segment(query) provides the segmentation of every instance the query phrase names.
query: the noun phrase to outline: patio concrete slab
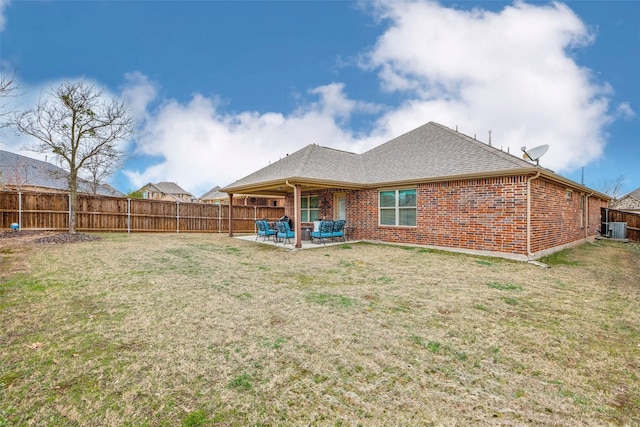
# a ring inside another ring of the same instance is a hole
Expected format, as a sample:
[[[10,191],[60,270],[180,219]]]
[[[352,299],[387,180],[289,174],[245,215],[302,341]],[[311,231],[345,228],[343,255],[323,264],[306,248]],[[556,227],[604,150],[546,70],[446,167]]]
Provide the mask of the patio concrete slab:
[[[340,245],[350,243],[355,243],[355,241],[348,241],[344,242],[340,241],[328,241],[324,244],[318,240],[314,241],[318,243],[312,243],[311,241],[307,241],[303,240],[301,248],[295,248],[295,243],[287,243],[286,245],[281,242],[274,242],[273,240],[269,240],[263,241],[263,239],[260,235],[256,241],[256,234],[250,234],[248,235],[235,235],[234,238],[247,241],[251,241],[256,243],[280,247],[287,249],[294,250],[298,250],[315,249],[332,246]]]

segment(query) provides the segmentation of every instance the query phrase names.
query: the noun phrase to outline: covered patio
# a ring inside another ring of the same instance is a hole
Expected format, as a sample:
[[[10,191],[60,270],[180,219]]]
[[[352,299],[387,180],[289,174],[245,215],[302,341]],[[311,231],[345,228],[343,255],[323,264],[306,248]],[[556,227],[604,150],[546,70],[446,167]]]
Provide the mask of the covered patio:
[[[356,241],[335,241],[327,240],[324,245],[322,242],[318,241],[313,242],[309,240],[300,240],[300,246],[296,246],[296,244],[292,238],[292,243],[285,244],[282,242],[276,242],[272,239],[263,240],[261,235],[256,241],[256,234],[245,234],[233,236],[235,238],[241,240],[253,242],[257,244],[261,244],[283,248],[291,250],[320,249],[319,248],[334,246],[344,245],[356,242]]]
[[[235,194],[248,193],[267,196],[285,197],[285,214],[292,219],[291,228],[294,232],[293,246],[298,249],[322,247],[323,243],[317,244],[303,240],[300,230],[313,224],[314,220],[347,220],[347,228],[353,236],[354,224],[350,223],[347,213],[347,194],[367,187],[358,181],[360,168],[353,165],[358,163],[356,154],[312,144],[222,189],[229,197],[231,205]],[[230,214],[229,221],[229,236],[234,238],[233,219]],[[310,208],[310,197],[314,197],[318,205],[314,208]],[[326,245],[345,243],[343,242],[326,242]]]

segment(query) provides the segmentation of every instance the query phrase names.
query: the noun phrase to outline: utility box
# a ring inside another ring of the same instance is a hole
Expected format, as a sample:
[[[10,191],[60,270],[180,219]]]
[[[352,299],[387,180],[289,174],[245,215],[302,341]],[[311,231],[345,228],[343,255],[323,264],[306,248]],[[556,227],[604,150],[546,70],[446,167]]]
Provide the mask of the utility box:
[[[610,222],[609,225],[609,230],[611,234],[610,237],[616,239],[626,239],[627,237],[627,223],[625,222]]]

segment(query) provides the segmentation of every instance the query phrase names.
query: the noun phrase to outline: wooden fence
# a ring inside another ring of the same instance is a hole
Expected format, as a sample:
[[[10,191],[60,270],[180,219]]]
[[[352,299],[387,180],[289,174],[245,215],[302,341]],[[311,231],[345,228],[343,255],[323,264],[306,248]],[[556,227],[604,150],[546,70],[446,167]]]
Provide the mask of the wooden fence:
[[[196,232],[229,233],[229,205],[171,202],[154,200],[121,198],[78,194],[77,222],[76,231],[111,232]],[[0,229],[10,229],[11,223],[18,223],[22,229],[54,230],[59,231],[69,230],[69,195],[65,193],[46,193],[1,191],[0,196]],[[255,219],[266,218],[274,221],[284,215],[284,207],[238,206],[233,205],[233,228],[236,233],[255,233]]]
[[[640,241],[640,213],[635,213],[604,208],[603,208],[601,209],[602,229],[605,229],[605,224],[613,222],[625,222],[627,225],[627,239],[634,241]]]

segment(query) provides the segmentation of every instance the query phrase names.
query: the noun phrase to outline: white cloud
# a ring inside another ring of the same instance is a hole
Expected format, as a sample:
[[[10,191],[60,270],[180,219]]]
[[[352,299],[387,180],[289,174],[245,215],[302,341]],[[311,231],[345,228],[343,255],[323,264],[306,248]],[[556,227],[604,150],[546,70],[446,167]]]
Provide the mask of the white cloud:
[[[602,155],[605,143],[603,127],[610,122],[608,100],[610,87],[593,82],[591,71],[577,65],[571,54],[572,49],[588,45],[594,39],[589,30],[571,10],[563,4],[533,5],[518,2],[497,12],[476,9],[469,11],[456,10],[431,2],[382,2],[377,10],[378,18],[391,24],[367,55],[366,67],[377,71],[383,90],[404,94],[407,101],[381,119],[380,126],[391,136],[398,135],[431,120],[441,123],[486,140],[488,131],[492,130],[494,145],[518,151],[520,147],[550,144],[551,148],[541,163],[559,172],[568,171],[591,162]]]
[[[5,9],[10,5],[11,1],[9,0],[0,0],[0,32],[3,31],[6,24],[6,18],[4,14]]]
[[[619,105],[616,109],[615,117],[618,117],[626,119],[632,119],[636,114],[629,103],[625,102]]]
[[[486,141],[491,129],[493,145],[520,156],[520,147],[548,144],[552,147],[540,163],[561,173],[570,171],[602,157],[605,144],[604,127],[617,117],[631,117],[634,113],[629,104],[621,104],[613,115],[610,111],[609,100],[612,90],[608,85],[597,83],[591,71],[578,65],[572,55],[575,49],[584,48],[593,42],[593,34],[567,6],[559,3],[534,5],[518,2],[497,12],[476,9],[464,11],[446,7],[432,2],[385,2],[376,3],[374,14],[388,25],[361,62],[364,68],[377,73],[382,90],[396,94],[404,100],[396,108],[384,110],[367,136],[357,136],[348,129],[349,118],[356,113],[380,114],[382,107],[362,100],[350,99],[345,93],[345,83],[337,82],[311,89],[308,93],[318,98],[289,114],[278,112],[252,112],[228,113],[217,100],[196,95],[186,104],[169,99],[152,111],[144,112],[145,124],[137,139],[137,154],[160,157],[159,162],[143,170],[125,172],[135,189],[148,182],[173,181],[198,196],[216,185],[225,185],[311,143],[360,152],[430,121],[435,121]],[[130,88],[130,94],[142,93],[135,109],[140,112],[154,97],[157,91],[139,72],[129,78],[132,83],[141,85],[138,89]]]
[[[131,113],[140,124],[149,118],[147,108],[151,102],[155,100],[157,95],[157,89],[155,84],[150,81],[142,72],[137,71],[132,73],[125,73],[126,84],[121,89],[121,96],[125,101],[129,108]]]
[[[407,2],[383,1],[375,4],[374,15],[387,25],[375,44],[363,56],[362,67],[377,74],[382,89],[403,99],[397,108],[390,108],[347,97],[345,82],[335,82],[309,89],[314,102],[305,102],[292,113],[251,111],[229,113],[218,99],[195,94],[187,104],[172,100],[158,100],[158,85],[139,72],[127,73],[120,94],[128,103],[140,126],[134,145],[122,145],[136,154],[161,159],[145,169],[123,171],[135,189],[149,182],[174,181],[198,197],[215,185],[226,185],[311,143],[361,152],[429,121],[436,121],[485,141],[491,129],[493,144],[520,156],[520,147],[548,144],[552,147],[540,163],[559,172],[570,171],[602,157],[605,141],[605,126],[615,119],[634,117],[635,113],[627,102],[612,109],[609,104],[612,88],[595,82],[593,73],[577,64],[572,55],[574,49],[589,46],[594,37],[581,20],[566,5],[516,3],[497,12],[476,9],[464,11],[445,7],[433,2]],[[32,86],[20,84],[24,96],[9,100],[12,108],[19,110],[34,104],[40,94],[61,82],[55,81]],[[377,120],[367,135],[357,135],[348,128],[354,114],[377,114]],[[1,148],[43,159],[20,148],[28,142],[24,138],[6,135]],[[6,22],[3,14],[10,1],[0,0],[0,32]],[[107,95],[112,96],[108,90],[94,82]]]
[[[174,181],[197,197],[216,185],[224,186],[311,143],[317,143],[327,146],[352,146],[354,142],[352,135],[337,124],[338,120],[348,116],[362,104],[348,99],[342,91],[342,85],[332,84],[312,90],[320,99],[289,115],[273,112],[266,113],[248,112],[229,114],[221,111],[215,101],[197,94],[186,105],[173,100],[167,101],[150,117],[138,137],[136,154],[162,157],[161,161],[142,171],[125,171],[135,189],[149,182]]]

